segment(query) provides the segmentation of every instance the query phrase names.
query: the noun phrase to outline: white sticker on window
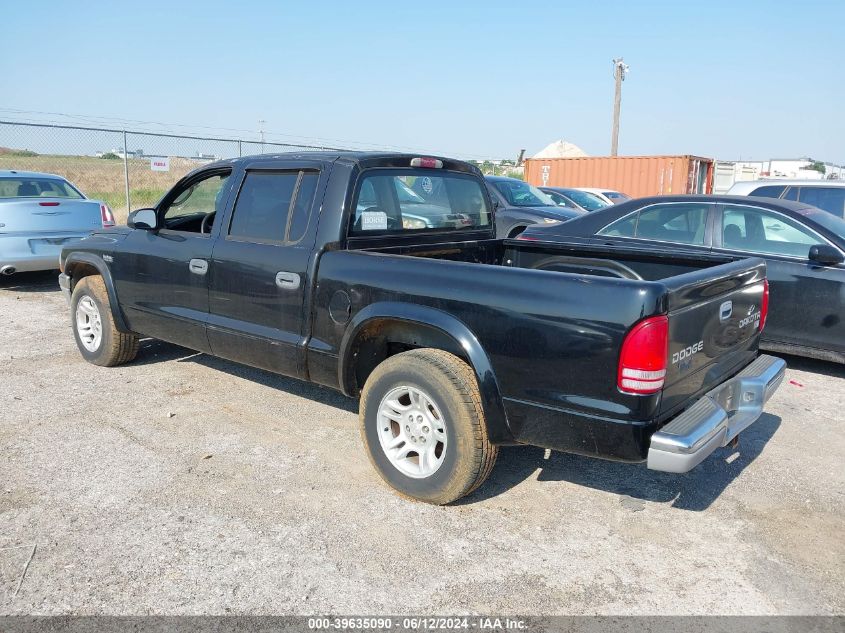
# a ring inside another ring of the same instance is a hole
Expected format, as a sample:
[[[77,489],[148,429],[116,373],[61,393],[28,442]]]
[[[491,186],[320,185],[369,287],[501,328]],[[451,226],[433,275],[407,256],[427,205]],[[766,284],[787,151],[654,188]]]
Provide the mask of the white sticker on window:
[[[387,214],[382,211],[364,211],[361,215],[361,229],[365,231],[376,230],[387,230]]]

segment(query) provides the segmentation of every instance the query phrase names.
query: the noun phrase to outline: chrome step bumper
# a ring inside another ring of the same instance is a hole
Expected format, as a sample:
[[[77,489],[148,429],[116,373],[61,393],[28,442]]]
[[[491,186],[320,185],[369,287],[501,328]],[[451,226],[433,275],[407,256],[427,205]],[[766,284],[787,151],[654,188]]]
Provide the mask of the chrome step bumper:
[[[737,375],[707,393],[690,408],[652,435],[647,460],[647,468],[654,470],[677,473],[687,472],[696,466],[717,448],[725,446],[740,433],[759,418],[766,402],[777,389],[784,378],[786,363],[781,359],[766,355],[761,355]]]

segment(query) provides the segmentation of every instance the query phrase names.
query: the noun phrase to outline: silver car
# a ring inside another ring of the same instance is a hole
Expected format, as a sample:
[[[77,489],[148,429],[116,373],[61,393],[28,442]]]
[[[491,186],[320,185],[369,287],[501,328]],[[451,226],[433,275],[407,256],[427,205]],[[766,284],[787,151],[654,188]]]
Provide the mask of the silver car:
[[[113,213],[104,202],[88,199],[75,187],[62,177],[50,174],[9,170],[0,170],[0,275],[7,276],[19,272],[58,269],[59,257],[63,244],[85,236],[92,230],[115,225]]]

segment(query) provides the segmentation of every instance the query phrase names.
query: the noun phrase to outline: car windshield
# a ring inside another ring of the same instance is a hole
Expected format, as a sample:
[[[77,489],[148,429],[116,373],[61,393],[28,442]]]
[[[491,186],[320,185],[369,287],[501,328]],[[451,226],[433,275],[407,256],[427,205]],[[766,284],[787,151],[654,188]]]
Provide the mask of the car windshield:
[[[42,197],[57,198],[82,199],[83,195],[64,180],[56,178],[46,178],[17,176],[19,177],[6,177],[0,178],[0,198],[35,198]]]
[[[833,233],[845,241],[845,220],[841,219],[826,211],[813,207],[808,207],[797,211],[801,215],[808,218],[829,231]]]
[[[589,211],[595,211],[609,206],[608,203],[592,193],[576,190],[567,190],[566,195],[583,208]]]
[[[536,187],[524,182],[515,180],[505,180],[501,181],[494,181],[493,184],[496,188],[505,198],[509,205],[517,207],[557,206],[553,199]]]

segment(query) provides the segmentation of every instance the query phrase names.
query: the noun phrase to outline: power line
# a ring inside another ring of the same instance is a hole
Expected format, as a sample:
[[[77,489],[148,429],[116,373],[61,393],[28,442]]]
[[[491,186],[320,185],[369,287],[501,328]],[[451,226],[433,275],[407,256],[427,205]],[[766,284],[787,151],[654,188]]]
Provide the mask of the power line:
[[[254,135],[255,130],[237,128],[217,127],[192,124],[167,123],[163,122],[94,115],[83,115],[58,112],[38,111],[0,107],[0,112],[7,112],[26,115],[55,116],[73,119],[95,125],[102,125],[101,121],[110,121],[115,123],[160,126],[164,128],[176,128],[210,130],[217,132],[233,132]],[[273,142],[273,139],[299,139],[306,142],[300,144],[321,145],[327,143],[343,145],[352,150],[390,150],[417,152],[427,154],[440,152],[434,152],[416,147],[369,143],[368,142],[312,136],[295,135],[276,132],[264,131],[265,142]],[[480,155],[461,152],[447,152],[441,152],[457,157],[470,158],[474,159]],[[61,124],[57,121],[48,121],[50,123]]]

